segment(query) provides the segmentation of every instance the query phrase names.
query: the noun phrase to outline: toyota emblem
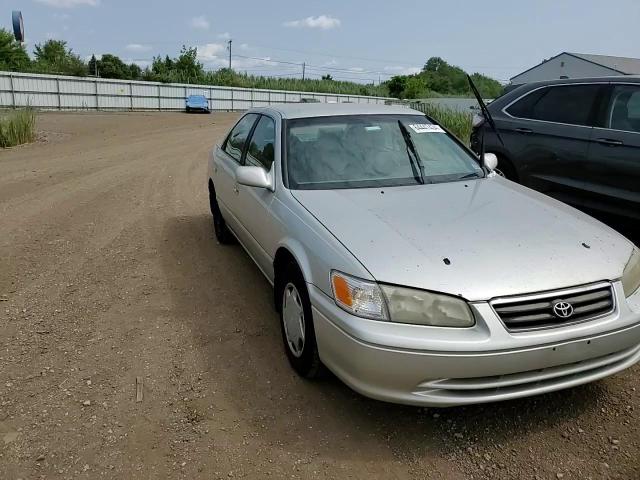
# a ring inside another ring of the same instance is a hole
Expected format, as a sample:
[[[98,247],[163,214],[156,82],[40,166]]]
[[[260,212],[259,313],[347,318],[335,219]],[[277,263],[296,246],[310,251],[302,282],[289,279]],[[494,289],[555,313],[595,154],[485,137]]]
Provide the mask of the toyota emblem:
[[[569,318],[573,315],[574,311],[573,306],[569,303],[562,300],[557,300],[553,305],[553,311],[555,315],[559,318],[565,319]]]

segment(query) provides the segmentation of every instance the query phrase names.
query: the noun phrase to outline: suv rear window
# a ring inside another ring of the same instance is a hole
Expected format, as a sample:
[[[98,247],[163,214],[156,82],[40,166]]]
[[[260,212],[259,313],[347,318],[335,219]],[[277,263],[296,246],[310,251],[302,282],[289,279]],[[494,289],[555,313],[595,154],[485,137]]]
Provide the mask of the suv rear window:
[[[600,85],[566,85],[541,88],[530,93],[507,108],[507,112],[514,117],[585,126],[591,125],[590,118]]]

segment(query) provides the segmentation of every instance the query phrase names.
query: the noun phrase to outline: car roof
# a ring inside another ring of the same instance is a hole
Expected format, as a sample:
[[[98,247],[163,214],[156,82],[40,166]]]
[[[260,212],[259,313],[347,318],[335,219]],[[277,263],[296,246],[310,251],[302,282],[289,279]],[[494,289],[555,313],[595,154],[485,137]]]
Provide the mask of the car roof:
[[[290,103],[288,104],[275,104],[267,107],[253,108],[248,112],[264,113],[269,112],[276,113],[284,119],[304,118],[325,116],[390,114],[421,115],[425,115],[422,113],[404,106],[396,105],[365,104],[347,103]]]
[[[561,84],[588,83],[640,83],[640,75],[620,75],[616,76],[586,77],[582,78],[556,79],[548,80],[523,84],[529,86],[541,86]]]

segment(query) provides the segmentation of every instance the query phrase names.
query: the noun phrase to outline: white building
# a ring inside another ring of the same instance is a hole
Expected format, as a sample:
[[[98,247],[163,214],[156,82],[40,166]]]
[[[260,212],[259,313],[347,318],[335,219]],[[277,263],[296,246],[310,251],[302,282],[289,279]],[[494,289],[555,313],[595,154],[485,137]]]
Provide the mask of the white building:
[[[525,83],[557,79],[626,75],[640,75],[640,59],[623,57],[563,52],[515,76],[510,79],[512,85],[517,85]]]

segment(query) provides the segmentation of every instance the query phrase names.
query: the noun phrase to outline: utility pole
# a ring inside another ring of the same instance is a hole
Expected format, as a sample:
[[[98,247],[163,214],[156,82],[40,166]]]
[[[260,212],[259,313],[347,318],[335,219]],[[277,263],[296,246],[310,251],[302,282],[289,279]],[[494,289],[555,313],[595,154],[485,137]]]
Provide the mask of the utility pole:
[[[302,80],[305,80],[305,74],[306,66],[306,62],[303,62],[302,67]]]
[[[232,66],[232,39],[228,40],[229,59],[229,70],[231,70]]]

